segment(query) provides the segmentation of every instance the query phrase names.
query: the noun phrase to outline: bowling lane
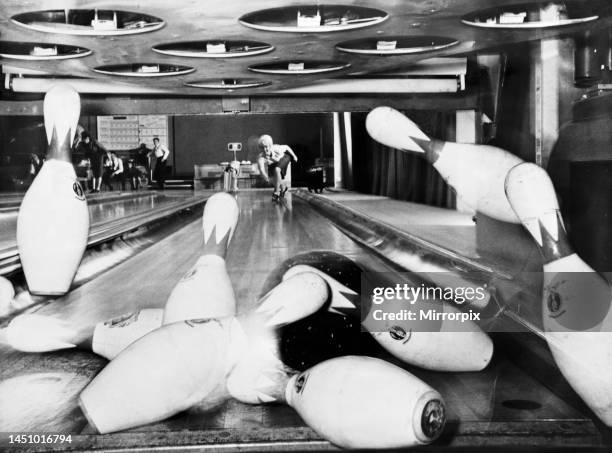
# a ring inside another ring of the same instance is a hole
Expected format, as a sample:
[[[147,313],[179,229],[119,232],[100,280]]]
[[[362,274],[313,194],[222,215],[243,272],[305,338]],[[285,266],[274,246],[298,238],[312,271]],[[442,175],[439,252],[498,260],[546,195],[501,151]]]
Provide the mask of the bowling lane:
[[[195,195],[191,192],[175,192],[169,193],[149,192],[115,194],[111,193],[88,197],[88,206],[90,214],[90,242],[97,236],[102,235],[120,224],[126,224],[131,221],[137,221],[148,214],[170,209],[174,206],[182,205],[191,201],[196,202],[201,201],[209,195],[209,193],[199,193]],[[13,196],[7,202],[11,201],[10,208],[0,209],[0,260],[8,260],[17,253],[16,244],[16,230],[18,210],[20,202]]]
[[[79,393],[107,362],[89,351],[69,350],[43,354],[23,354],[0,343],[0,408],[0,432],[48,431],[74,434],[78,448],[123,448],[173,445],[224,444],[227,449],[237,450],[254,442],[264,442],[269,449],[284,449],[290,447],[329,448],[303,422],[292,409],[285,406],[249,406],[233,401],[221,402],[213,407],[204,404],[162,422],[140,427],[121,434],[96,436],[75,402]],[[468,445],[472,442],[491,445],[505,445],[509,435],[539,438],[547,433],[550,439],[560,445],[566,441],[561,428],[553,428],[563,421],[575,421],[569,437],[575,442],[596,444],[598,439],[590,420],[555,396],[519,369],[508,364],[502,353],[496,353],[494,364],[483,373],[436,373],[413,369],[418,375],[440,391],[449,404],[449,422],[442,444]],[[392,270],[389,265],[366,251],[348,238],[304,201],[290,194],[282,203],[271,203],[269,191],[251,191],[237,194],[241,215],[226,261],[241,312],[252,307],[269,272],[282,261],[298,253],[317,249],[333,250],[359,260],[373,270],[384,272]],[[163,306],[172,288],[198,258],[202,242],[201,221],[195,221],[61,298],[34,309],[37,313],[55,316],[80,329],[86,329],[98,322],[138,308]],[[512,401],[526,399],[524,404]]]
[[[333,205],[350,211],[397,230],[411,237],[452,254],[459,260],[465,261],[468,266],[478,266],[505,277],[514,275],[525,268],[525,261],[535,261],[535,268],[541,268],[541,261],[537,250],[530,239],[523,231],[522,226],[496,221],[478,213],[476,222],[473,215],[459,212],[454,210],[397,200],[388,197],[341,191],[330,191],[314,196],[304,192],[305,198],[326,200]],[[512,245],[503,247],[506,242]],[[504,237],[504,241],[499,241],[500,237]]]

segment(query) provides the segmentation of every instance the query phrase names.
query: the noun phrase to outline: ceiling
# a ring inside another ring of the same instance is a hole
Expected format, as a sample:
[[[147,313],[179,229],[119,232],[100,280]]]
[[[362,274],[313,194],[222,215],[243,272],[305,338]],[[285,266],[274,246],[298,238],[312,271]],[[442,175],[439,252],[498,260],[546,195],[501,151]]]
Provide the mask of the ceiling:
[[[94,51],[87,57],[67,60],[38,62],[34,61],[0,60],[1,65],[38,70],[59,76],[83,77],[161,89],[180,95],[220,95],[219,90],[185,87],[184,82],[203,79],[252,78],[271,80],[271,84],[265,87],[240,90],[235,93],[251,95],[273,93],[285,89],[310,84],[319,79],[341,76],[370,74],[382,71],[403,69],[423,58],[454,55],[490,50],[518,42],[569,35],[586,30],[609,28],[612,21],[612,11],[605,1],[574,1],[596,9],[600,17],[597,21],[587,24],[545,29],[517,30],[494,30],[471,27],[462,23],[461,18],[464,14],[494,6],[526,2],[503,0],[332,0],[330,4],[358,5],[382,9],[391,15],[386,21],[368,28],[326,33],[294,33],[261,31],[245,27],[237,21],[240,16],[261,9],[315,3],[273,0],[172,0],[122,1],[0,0],[0,41],[27,41],[79,45]],[[110,9],[138,12],[162,18],[166,23],[162,29],[148,33],[125,36],[78,36],[32,31],[11,22],[12,15],[32,11],[63,8]],[[334,48],[339,42],[371,36],[379,38],[394,35],[434,35],[455,38],[461,43],[445,50],[425,54],[393,56],[364,56],[342,53]],[[218,38],[261,41],[272,44],[276,50],[267,54],[241,58],[222,58],[218,59],[175,57],[158,54],[151,50],[152,45],[178,41],[209,40]],[[338,73],[318,75],[270,75],[253,73],[246,68],[253,63],[291,59],[339,60],[350,63],[350,67]],[[91,69],[96,66],[123,63],[149,63],[153,62],[193,66],[197,72],[182,76],[137,79],[99,74]]]

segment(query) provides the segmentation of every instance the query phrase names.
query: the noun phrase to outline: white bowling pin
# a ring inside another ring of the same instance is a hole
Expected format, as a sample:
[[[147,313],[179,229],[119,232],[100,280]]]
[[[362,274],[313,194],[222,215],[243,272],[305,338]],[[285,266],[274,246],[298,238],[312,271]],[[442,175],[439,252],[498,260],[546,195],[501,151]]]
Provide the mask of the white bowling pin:
[[[345,356],[323,362],[291,378],[286,386],[285,397],[288,404],[295,409],[305,422],[320,435],[331,442],[343,448],[368,449],[399,448],[431,443],[441,434],[446,420],[445,407],[441,395],[428,385],[410,373],[383,360],[360,356]]]
[[[445,319],[441,320],[393,321],[377,321],[372,311],[393,312],[406,308],[406,301],[387,301],[383,307],[372,305],[370,312],[363,320],[363,326],[385,350],[404,362],[421,368],[439,371],[480,371],[488,365],[493,355],[493,343],[489,336],[473,321],[469,320],[462,321]],[[283,279],[304,272],[315,272],[327,281],[334,294],[350,294],[355,292],[342,284],[329,275],[308,265],[297,265],[292,267],[284,274]],[[413,306],[420,316],[420,311],[434,310],[440,312],[460,314],[462,312],[445,301],[418,299]],[[348,314],[359,315],[360,312],[348,310]],[[390,283],[382,286],[394,286]]]
[[[244,350],[247,340],[236,317],[218,319],[190,320],[164,325],[131,344],[104,368],[80,394],[79,403],[90,424],[100,433],[114,432],[162,420],[190,408],[208,397],[224,383],[227,374],[234,365],[240,351]]]
[[[303,274],[281,284],[266,297],[264,303],[268,308],[237,317],[214,318],[182,321],[164,325],[132,343],[112,360],[81,394],[80,404],[90,423],[101,433],[113,432],[161,420],[209,399],[218,399],[216,392],[225,387],[227,377],[240,359],[253,350],[252,344],[274,344],[274,329],[282,323],[291,322],[318,310],[328,299],[328,288],[324,280],[313,274]],[[276,298],[282,299],[288,304],[301,305],[295,310],[283,310]],[[297,296],[289,299],[287,295],[292,293]]]
[[[509,169],[522,162],[521,158],[494,146],[449,142],[431,139],[414,123],[401,113],[389,107],[377,107],[369,113],[366,119],[366,128],[373,139],[388,146],[404,151],[423,153],[427,159],[467,205],[497,220],[515,223],[520,223],[509,204],[504,192],[504,182]]]
[[[162,325],[163,313],[163,309],[153,308],[143,309],[114,318],[111,320],[96,324],[91,340],[91,349],[95,353],[110,360],[114,359],[118,354],[135,341],[152,331],[158,328]]]
[[[270,327],[278,327],[304,318],[315,312],[322,307],[329,298],[330,290],[325,280],[314,272],[305,272],[284,280],[266,294],[260,298],[254,312],[267,315],[266,325]]]
[[[545,336],[557,365],[569,383],[588,405],[608,426],[612,426],[612,330],[612,317],[610,311],[612,292],[606,280],[598,274],[573,251],[567,238],[553,184],[545,170],[532,163],[522,163],[508,173],[505,186],[508,199],[522,223],[536,242],[544,258],[543,275],[542,313]]]
[[[67,292],[76,272],[87,244],[89,225],[89,214],[84,193],[77,179],[71,159],[71,147],[80,113],[80,97],[69,85],[55,85],[44,97],[44,117],[47,139],[49,144],[46,161],[25,195],[19,211],[17,225],[17,243],[23,269],[31,294],[61,295]]]
[[[4,330],[7,343],[15,349],[24,352],[43,352],[77,347],[72,341],[77,333],[61,320],[54,317],[35,314],[22,314],[13,318]]]
[[[228,316],[236,313],[236,301],[230,278],[227,272],[225,257],[239,217],[239,208],[235,198],[224,192],[214,194],[208,199],[204,209],[203,220],[204,245],[202,254],[192,269],[186,273],[172,291],[166,303],[164,314],[164,324],[187,319]]]
[[[450,372],[470,372],[482,370],[489,364],[492,358],[494,349],[493,343],[489,336],[475,323],[469,320],[463,321],[445,319],[438,321],[384,321],[384,326],[379,326],[378,321],[372,329],[371,334],[382,347],[394,356],[406,363],[430,370]],[[420,301],[416,303],[418,316],[420,316],[420,310],[435,310],[435,312],[461,314],[460,310],[445,302]]]
[[[15,291],[11,281],[4,277],[0,276],[0,316],[4,316],[8,314],[12,310],[11,306],[11,302],[15,295]]]
[[[132,343],[162,325],[163,308],[147,308],[118,316],[91,326],[79,327],[53,316],[36,314],[21,314],[12,319],[5,330],[6,342],[15,349],[24,352],[46,352],[77,347],[91,351],[101,356],[111,360]],[[327,300],[328,289],[324,280],[316,275],[306,273],[281,283],[261,298],[255,313],[264,314],[268,326],[279,326],[305,317],[319,309]]]
[[[0,305],[9,304],[12,299],[15,295],[15,291],[11,281],[4,277],[0,275]]]
[[[26,290],[20,292],[16,294],[11,302],[11,307],[13,311],[21,310],[31,306],[35,304],[34,297]]]
[[[125,314],[92,326],[78,327],[54,316],[37,314],[21,314],[12,319],[4,330],[6,339],[9,345],[15,349],[24,352],[46,352],[77,347],[81,349],[89,350],[110,360],[133,342],[162,325],[163,309],[141,309],[141,310]]]

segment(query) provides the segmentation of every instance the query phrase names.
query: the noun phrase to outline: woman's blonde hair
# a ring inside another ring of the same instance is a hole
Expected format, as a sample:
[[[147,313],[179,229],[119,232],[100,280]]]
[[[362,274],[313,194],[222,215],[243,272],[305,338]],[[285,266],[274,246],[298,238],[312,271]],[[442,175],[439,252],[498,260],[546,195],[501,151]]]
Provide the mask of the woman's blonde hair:
[[[271,136],[266,134],[262,135],[261,135],[258,140],[258,145],[259,147],[263,147],[265,145],[269,145],[270,147],[273,143],[273,140]]]

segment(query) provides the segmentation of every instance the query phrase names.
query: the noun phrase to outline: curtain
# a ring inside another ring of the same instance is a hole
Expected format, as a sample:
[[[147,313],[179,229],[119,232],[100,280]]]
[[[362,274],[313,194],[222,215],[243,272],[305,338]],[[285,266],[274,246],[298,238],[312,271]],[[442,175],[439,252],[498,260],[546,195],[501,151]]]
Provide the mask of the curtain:
[[[354,190],[366,193],[385,196],[396,199],[441,207],[454,208],[455,204],[454,194],[432,166],[426,161],[422,155],[402,152],[379,143],[370,138],[365,128],[365,113],[352,114],[352,131]],[[436,138],[444,139],[453,132],[446,128],[450,118],[454,118],[454,114],[442,112],[426,112],[419,111],[405,113],[429,135]]]

